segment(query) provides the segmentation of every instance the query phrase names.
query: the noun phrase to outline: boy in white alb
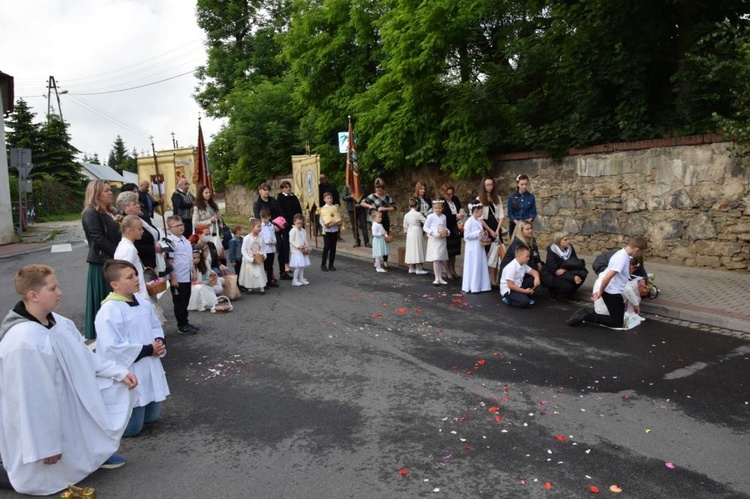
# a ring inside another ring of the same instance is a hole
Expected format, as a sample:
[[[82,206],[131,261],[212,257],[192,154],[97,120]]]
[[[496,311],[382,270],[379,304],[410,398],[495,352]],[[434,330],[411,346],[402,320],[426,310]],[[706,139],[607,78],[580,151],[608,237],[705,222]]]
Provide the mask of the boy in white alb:
[[[154,422],[160,415],[162,403],[170,393],[165,373],[160,359],[166,354],[166,342],[160,322],[154,313],[149,300],[142,300],[138,289],[140,284],[136,269],[130,262],[119,260],[109,260],[104,264],[103,272],[113,291],[104,300],[95,320],[97,331],[97,342],[96,355],[103,359],[110,360],[127,367],[139,380],[139,396],[123,437],[134,437],[140,433],[144,425]]]
[[[530,257],[530,251],[528,247],[522,244],[516,248],[515,257],[503,270],[500,281],[500,292],[503,297],[503,302],[513,307],[526,308],[534,304],[534,300],[530,298],[534,293],[534,289],[540,285],[540,277],[538,271],[532,268],[527,265]]]
[[[117,450],[138,392],[129,390],[137,386],[137,378],[123,366],[96,357],[85,344],[73,322],[53,312],[60,304],[61,292],[52,268],[42,265],[28,265],[17,272],[14,287],[22,299],[5,317],[0,328],[0,453],[3,465],[15,490],[23,494],[46,495],[56,493],[81,480],[101,467],[112,468],[122,466],[126,460],[112,454]]]
[[[624,323],[625,302],[623,294],[629,281],[630,271],[630,257],[636,257],[647,248],[647,239],[642,236],[636,236],[631,238],[627,246],[614,254],[610,259],[599,289],[592,296],[592,302],[602,297],[610,315],[604,315],[582,309],[577,310],[568,321],[569,326],[579,326],[587,322],[594,323],[614,328],[622,328]],[[634,310],[637,315],[639,310]]]

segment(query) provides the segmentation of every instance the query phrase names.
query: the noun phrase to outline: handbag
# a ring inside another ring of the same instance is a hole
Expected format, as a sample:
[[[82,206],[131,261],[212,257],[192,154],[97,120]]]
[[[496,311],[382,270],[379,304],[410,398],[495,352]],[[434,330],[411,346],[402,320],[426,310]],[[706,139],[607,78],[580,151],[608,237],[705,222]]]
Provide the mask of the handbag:
[[[221,219],[220,228],[222,238],[222,242],[221,246],[227,251],[229,247],[229,243],[233,236],[231,231],[229,227]]]
[[[224,276],[224,282],[223,286],[222,295],[232,300],[238,300],[241,296],[238,284],[238,274],[229,274]]]
[[[489,251],[488,252],[488,267],[493,268],[497,268],[502,259],[505,255],[506,250],[504,244],[501,243],[498,238],[491,242]]]
[[[561,268],[568,270],[579,270],[585,268],[585,262],[583,259],[579,259],[576,257],[572,256],[566,260],[562,263]]]
[[[211,241],[216,248],[217,254],[220,260],[224,258],[224,246],[222,237],[219,231],[220,230],[218,222],[212,224]]]

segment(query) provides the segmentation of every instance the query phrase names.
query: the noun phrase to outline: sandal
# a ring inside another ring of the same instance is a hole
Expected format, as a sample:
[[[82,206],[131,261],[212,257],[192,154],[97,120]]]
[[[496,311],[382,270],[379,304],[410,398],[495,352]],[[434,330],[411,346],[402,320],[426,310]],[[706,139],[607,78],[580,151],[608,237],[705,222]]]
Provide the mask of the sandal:
[[[389,267],[388,262],[382,262],[382,267],[386,269],[390,268]]]

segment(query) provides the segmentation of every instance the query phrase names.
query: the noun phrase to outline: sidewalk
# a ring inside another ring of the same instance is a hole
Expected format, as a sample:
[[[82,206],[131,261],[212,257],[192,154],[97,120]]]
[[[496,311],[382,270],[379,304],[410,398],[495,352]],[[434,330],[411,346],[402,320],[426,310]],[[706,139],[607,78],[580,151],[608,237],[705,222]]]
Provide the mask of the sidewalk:
[[[652,263],[646,260],[647,272],[654,274],[654,282],[661,291],[656,299],[644,299],[640,307],[644,313],[697,323],[719,328],[750,334],[750,274],[709,269],[673,266],[665,264]],[[84,240],[80,221],[38,223],[25,232],[23,242],[0,246],[0,258],[37,251],[45,250],[56,244],[62,244]],[[353,234],[345,231],[342,235],[346,242],[339,242],[336,252],[372,263],[371,249],[363,247],[353,248]],[[392,269],[398,265],[398,248],[404,246],[404,235],[397,235],[391,244],[389,258]],[[578,298],[588,303],[596,276],[591,271],[586,281],[579,291]],[[589,255],[578,255],[586,260],[589,270],[594,258]],[[457,260],[457,267],[460,275],[463,261],[460,255]],[[317,247],[322,250],[322,237],[317,239]],[[315,247],[315,237],[310,237],[310,244]],[[56,237],[47,241],[54,232]],[[161,225],[159,218],[154,220]]]
[[[744,333],[750,333],[750,274],[692,267],[681,267],[664,264],[652,263],[646,260],[645,265],[649,273],[654,274],[654,282],[661,291],[656,299],[644,299],[641,303],[641,309],[644,313],[697,323]],[[371,249],[363,247],[353,248],[353,236],[350,231],[341,233],[345,241],[337,244],[337,252],[372,262]],[[585,260],[590,272],[583,286],[579,290],[577,299],[589,302],[596,276],[590,269],[595,256],[587,255],[578,255]],[[398,265],[398,248],[404,246],[405,240],[404,235],[394,235],[395,239],[390,245],[389,261],[392,269]],[[456,266],[458,272],[462,275],[463,258],[459,255]],[[318,238],[318,247],[322,250],[322,238]],[[311,237],[311,245],[315,246],[315,240]]]

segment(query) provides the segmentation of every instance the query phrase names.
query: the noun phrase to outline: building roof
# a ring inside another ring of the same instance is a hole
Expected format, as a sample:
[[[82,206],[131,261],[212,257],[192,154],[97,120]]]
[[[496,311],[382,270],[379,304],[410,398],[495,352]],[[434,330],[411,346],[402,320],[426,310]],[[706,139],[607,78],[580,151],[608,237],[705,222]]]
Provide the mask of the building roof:
[[[123,176],[107,165],[94,164],[80,161],[78,163],[85,172],[96,179],[115,182],[124,182]]]

